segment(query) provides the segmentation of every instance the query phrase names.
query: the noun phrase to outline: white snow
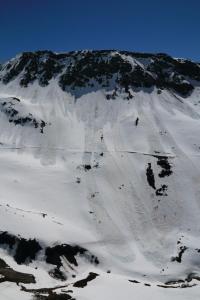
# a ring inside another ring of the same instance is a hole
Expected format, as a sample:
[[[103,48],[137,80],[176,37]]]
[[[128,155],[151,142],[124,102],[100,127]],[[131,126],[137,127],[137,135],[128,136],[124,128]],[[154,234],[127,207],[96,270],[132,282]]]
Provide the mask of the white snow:
[[[19,88],[17,80],[0,87],[1,102],[8,97],[17,97],[21,100],[19,109],[24,113],[30,113],[48,123],[43,134],[33,128],[9,123],[5,115],[0,111],[0,184],[0,230],[27,238],[36,238],[44,245],[52,245],[58,243],[75,243],[89,250],[99,258],[101,264],[96,268],[92,267],[86,262],[82,262],[77,270],[78,279],[85,278],[90,270],[100,274],[83,289],[73,288],[75,298],[80,299],[159,299],[199,299],[199,285],[189,288],[166,289],[156,286],[170,280],[185,279],[190,272],[199,273],[200,255],[194,250],[200,247],[199,235],[200,229],[199,217],[200,213],[200,187],[199,183],[200,171],[200,136],[198,132],[200,121],[200,90],[197,88],[190,98],[178,98],[165,90],[159,96],[156,90],[151,93],[139,92],[134,94],[134,98],[128,101],[119,97],[115,100],[106,100],[103,91],[88,93],[75,101],[74,97],[62,91],[53,80],[46,88],[39,87],[36,82],[27,88]],[[35,274],[37,282],[36,287],[55,286],[55,281],[47,273],[47,267],[40,256],[39,261],[29,266],[18,266],[5,250],[1,250],[1,257],[16,270]],[[0,295],[2,300],[13,299],[30,299],[30,294],[21,292],[19,287],[11,283],[0,283]],[[147,182],[146,173],[147,164],[151,162],[157,189],[163,184],[168,185],[167,196],[158,197]],[[169,177],[159,178],[160,168],[155,155],[167,155],[173,172]],[[184,253],[182,263],[171,261],[172,256],[178,255],[177,240],[190,249]],[[85,171],[83,165],[90,164],[93,169]],[[140,284],[132,284],[129,280],[139,280]],[[134,124],[139,117],[138,127]],[[38,263],[39,269],[34,269]],[[151,287],[143,285],[149,283]],[[107,270],[112,270],[108,275]]]

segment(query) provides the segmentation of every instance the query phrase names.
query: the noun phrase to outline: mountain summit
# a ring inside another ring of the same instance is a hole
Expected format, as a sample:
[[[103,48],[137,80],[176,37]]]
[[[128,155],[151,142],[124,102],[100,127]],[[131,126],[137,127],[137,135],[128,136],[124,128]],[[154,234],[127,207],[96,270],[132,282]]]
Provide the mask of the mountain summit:
[[[51,80],[56,78],[60,87],[65,91],[69,91],[73,94],[80,90],[84,93],[90,89],[90,90],[103,88],[110,91],[113,87],[118,90],[126,89],[127,94],[130,88],[140,89],[143,88],[151,88],[156,87],[161,89],[165,88],[176,92],[184,96],[186,96],[194,90],[195,81],[200,81],[200,64],[181,59],[174,59],[168,55],[164,54],[152,54],[138,53],[123,51],[101,50],[97,51],[78,51],[60,54],[49,51],[25,52],[15,58],[4,65],[1,70],[1,80],[5,85],[19,76],[19,83],[21,87],[27,87],[37,80],[40,86],[47,86]]]

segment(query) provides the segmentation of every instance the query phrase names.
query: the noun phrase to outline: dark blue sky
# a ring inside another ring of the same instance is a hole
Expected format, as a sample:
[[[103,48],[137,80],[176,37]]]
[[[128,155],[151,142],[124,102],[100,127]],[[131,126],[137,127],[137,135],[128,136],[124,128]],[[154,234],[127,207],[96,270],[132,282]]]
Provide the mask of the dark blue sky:
[[[177,57],[185,57],[200,61],[200,0],[142,0],[138,1],[130,0],[72,0],[0,0],[0,37],[1,41],[0,54],[0,62],[15,56],[18,52],[46,49],[57,51],[66,51],[82,49],[118,49],[148,52],[165,52]]]

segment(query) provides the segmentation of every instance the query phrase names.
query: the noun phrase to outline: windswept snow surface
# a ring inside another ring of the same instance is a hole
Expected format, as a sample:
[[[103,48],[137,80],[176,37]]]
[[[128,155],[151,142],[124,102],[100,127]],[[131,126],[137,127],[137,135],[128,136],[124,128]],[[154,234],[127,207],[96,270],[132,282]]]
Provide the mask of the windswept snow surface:
[[[200,124],[200,90],[197,86],[190,97],[184,98],[164,89],[160,95],[157,90],[133,92],[133,99],[125,100],[119,94],[115,100],[106,100],[104,90],[87,93],[76,100],[70,93],[62,91],[54,79],[45,87],[41,87],[35,82],[27,88],[19,87],[17,79],[0,87],[0,225],[0,230],[27,239],[36,239],[44,247],[60,244],[76,244],[86,249],[98,257],[99,265],[89,264],[85,259],[78,258],[79,264],[73,271],[67,262],[63,261],[62,270],[69,279],[61,282],[49,276],[48,272],[52,266],[45,263],[44,254],[42,250],[32,263],[19,265],[15,262],[10,251],[5,246],[1,247],[0,256],[9,266],[18,271],[33,274],[36,279],[36,284],[24,285],[28,288],[43,288],[68,285],[64,290],[73,290],[72,297],[78,300],[122,299],[194,299],[199,299],[199,280],[193,279],[187,283],[191,288],[183,288],[186,280],[191,273],[200,276],[200,224],[199,220],[200,212],[200,136],[198,132]],[[0,296],[1,300],[32,299],[32,294],[20,290],[20,286],[9,282],[0,283]],[[94,272],[99,275],[83,288],[72,287],[74,282],[87,277],[89,272]],[[28,122],[14,124],[12,114],[4,107],[11,107],[19,112],[13,118],[31,117]],[[183,280],[183,283],[178,283],[169,288],[160,287],[167,282]],[[42,131],[31,122],[35,118],[39,124],[41,120],[46,124]],[[140,283],[135,283],[128,280],[135,280]]]

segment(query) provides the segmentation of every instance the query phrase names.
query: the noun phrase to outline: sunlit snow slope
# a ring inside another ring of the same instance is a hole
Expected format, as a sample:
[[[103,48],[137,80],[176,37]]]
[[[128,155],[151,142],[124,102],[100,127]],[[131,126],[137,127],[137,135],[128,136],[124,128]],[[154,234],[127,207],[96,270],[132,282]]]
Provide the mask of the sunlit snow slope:
[[[0,74],[0,280],[0,299],[114,299],[199,299],[200,261],[200,181],[200,65],[187,61],[174,59],[163,54],[154,55],[111,51],[77,52],[58,54],[43,52],[22,54],[1,67]],[[16,271],[26,275],[9,274]],[[33,281],[26,281],[31,274]]]

